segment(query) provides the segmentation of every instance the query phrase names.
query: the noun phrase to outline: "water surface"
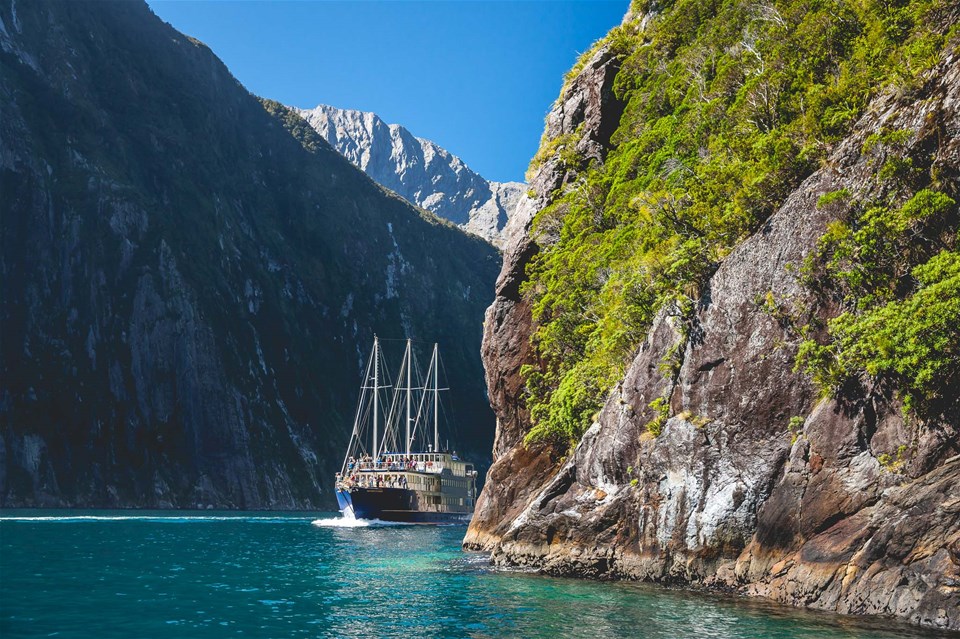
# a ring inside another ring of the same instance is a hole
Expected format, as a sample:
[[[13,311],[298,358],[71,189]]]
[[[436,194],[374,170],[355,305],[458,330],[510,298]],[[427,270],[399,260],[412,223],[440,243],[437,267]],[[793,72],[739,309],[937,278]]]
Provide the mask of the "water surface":
[[[69,511],[4,511],[0,513],[0,637],[162,638],[169,637],[435,637],[628,638],[660,639],[690,637],[725,639],[765,637],[875,639],[934,635],[888,622],[872,623],[821,613],[811,613],[740,599],[669,590],[653,586],[560,579],[492,569],[485,556],[459,550],[465,527],[341,525],[336,515]]]

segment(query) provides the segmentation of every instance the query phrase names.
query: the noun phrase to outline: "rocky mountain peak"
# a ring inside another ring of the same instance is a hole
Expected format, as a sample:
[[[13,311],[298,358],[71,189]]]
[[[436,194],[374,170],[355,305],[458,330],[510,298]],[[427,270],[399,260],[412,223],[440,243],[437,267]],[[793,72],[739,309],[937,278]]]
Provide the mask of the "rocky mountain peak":
[[[411,202],[457,224],[462,228],[485,239],[498,247],[502,246],[504,226],[524,194],[525,186],[517,182],[489,182],[468,167],[460,158],[429,140],[416,137],[401,125],[386,123],[374,113],[320,105],[310,110],[298,109],[299,114],[342,155],[376,181]]]

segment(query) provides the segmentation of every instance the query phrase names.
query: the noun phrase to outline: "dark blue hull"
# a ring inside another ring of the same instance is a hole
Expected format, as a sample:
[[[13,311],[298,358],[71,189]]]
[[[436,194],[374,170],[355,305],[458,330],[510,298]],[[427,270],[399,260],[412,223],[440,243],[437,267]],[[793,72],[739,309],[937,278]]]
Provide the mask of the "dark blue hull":
[[[469,523],[472,515],[466,512],[441,512],[430,510],[421,510],[420,505],[420,498],[416,491],[402,488],[363,488],[355,487],[349,491],[337,490],[337,497],[341,512],[347,513],[352,511],[354,517],[360,519],[410,523],[444,524]]]

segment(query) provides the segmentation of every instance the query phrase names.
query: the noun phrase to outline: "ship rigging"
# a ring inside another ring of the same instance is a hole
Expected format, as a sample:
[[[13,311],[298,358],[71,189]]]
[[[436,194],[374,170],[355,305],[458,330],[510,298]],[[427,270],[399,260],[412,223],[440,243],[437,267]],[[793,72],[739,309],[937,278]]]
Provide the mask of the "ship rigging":
[[[407,340],[397,384],[384,383],[388,369],[384,365],[379,339],[375,335],[372,353],[367,363],[351,436],[340,472],[336,475],[336,494],[341,512],[347,517],[418,523],[467,523],[472,515],[476,489],[476,472],[471,464],[441,444],[440,429],[440,392],[450,390],[439,386],[440,359],[438,346],[434,344],[427,372],[421,376],[413,351],[411,340]],[[389,403],[382,402],[381,392],[392,389]]]

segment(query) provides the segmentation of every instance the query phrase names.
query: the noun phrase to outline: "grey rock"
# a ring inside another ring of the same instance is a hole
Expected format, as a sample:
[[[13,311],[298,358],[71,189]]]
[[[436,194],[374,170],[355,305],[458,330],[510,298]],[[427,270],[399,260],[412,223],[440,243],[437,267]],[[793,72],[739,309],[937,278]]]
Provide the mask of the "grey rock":
[[[473,171],[459,158],[429,140],[413,136],[408,130],[397,124],[387,124],[374,113],[364,112],[320,105],[312,109],[297,109],[301,116],[340,153],[381,185],[392,190],[407,200],[446,219],[500,247],[503,243],[503,230],[526,189],[520,182],[489,182]]]
[[[529,339],[534,327],[529,302],[520,292],[527,264],[541,250],[532,228],[534,216],[557,196],[557,190],[572,183],[576,174],[574,167],[567,167],[560,159],[558,155],[546,159],[536,170],[530,184],[534,197],[523,198],[505,230],[504,260],[496,285],[496,298],[486,312],[482,350],[488,394],[497,417],[497,428],[493,454],[494,464],[490,469],[487,486],[478,499],[474,520],[467,533],[465,546],[478,549],[490,548],[507,527],[511,526],[531,496],[555,468],[559,455],[548,446],[535,444],[528,447],[522,443],[530,419],[524,403],[520,367],[535,363]],[[567,85],[547,119],[547,138],[570,134],[577,130],[582,121],[607,122],[611,116],[600,116],[600,111],[611,110],[618,119],[623,107],[610,89],[620,64],[606,49],[600,49],[590,59],[579,76]],[[600,131],[584,130],[583,140],[602,158],[609,141]],[[576,104],[575,115],[566,111],[565,104]]]

